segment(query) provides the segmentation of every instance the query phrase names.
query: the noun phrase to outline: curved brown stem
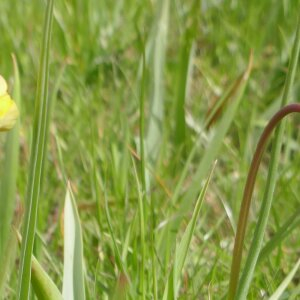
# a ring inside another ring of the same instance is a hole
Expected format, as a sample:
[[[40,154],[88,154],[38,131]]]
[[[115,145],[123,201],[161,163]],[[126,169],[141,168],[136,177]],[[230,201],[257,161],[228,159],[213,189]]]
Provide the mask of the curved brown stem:
[[[230,300],[234,299],[236,293],[241,265],[243,245],[245,234],[251,199],[258,170],[264,151],[270,136],[275,128],[284,117],[292,113],[296,112],[300,113],[300,104],[294,103],[295,104],[290,104],[280,109],[271,119],[265,128],[263,132],[257,145],[256,150],[252,159],[244,191],[242,203],[241,205],[238,223],[234,246],[232,263],[231,268],[231,274],[229,288],[228,299]]]

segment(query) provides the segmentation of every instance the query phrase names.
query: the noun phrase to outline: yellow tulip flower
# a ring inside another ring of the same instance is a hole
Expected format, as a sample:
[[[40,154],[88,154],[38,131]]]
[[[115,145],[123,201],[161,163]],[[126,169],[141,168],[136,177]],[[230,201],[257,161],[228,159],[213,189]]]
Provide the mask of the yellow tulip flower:
[[[7,84],[4,78],[0,75],[0,131],[7,131],[11,129],[15,124],[18,118],[19,114],[19,112],[17,107],[15,103],[7,92]]]

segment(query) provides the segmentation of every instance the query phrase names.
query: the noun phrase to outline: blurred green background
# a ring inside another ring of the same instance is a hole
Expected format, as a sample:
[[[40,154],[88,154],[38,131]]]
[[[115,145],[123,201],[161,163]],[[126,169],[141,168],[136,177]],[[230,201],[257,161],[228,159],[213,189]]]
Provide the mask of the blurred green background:
[[[251,48],[254,55],[254,66],[247,88],[218,155],[218,164],[203,207],[189,253],[180,294],[181,299],[220,299],[227,292],[234,233],[244,182],[257,139],[268,119],[278,108],[295,34],[300,1],[173,0],[167,5],[165,1],[149,1],[119,0],[111,1],[89,0],[56,0],[52,36],[50,75],[50,97],[55,97],[56,101],[48,146],[47,165],[39,209],[38,240],[40,260],[60,287],[62,276],[62,250],[63,240],[60,228],[60,220],[65,194],[65,178],[70,179],[78,205],[83,227],[88,294],[89,299],[111,299],[114,290],[117,274],[111,238],[104,215],[104,200],[98,217],[96,213],[96,188],[93,173],[95,169],[106,192],[112,219],[112,225],[128,270],[137,287],[139,256],[138,227],[136,219],[137,207],[137,190],[132,162],[133,152],[138,152],[140,80],[143,45],[146,45],[147,68],[145,110],[148,149],[149,185],[148,193],[153,201],[157,236],[159,241],[160,230],[169,219],[177,219],[183,196],[193,183],[196,170],[216,129],[214,124],[208,131],[204,126],[206,115],[213,104],[247,67]],[[8,80],[10,91],[13,85],[13,68],[11,53],[15,53],[20,69],[22,92],[20,169],[18,180],[18,207],[22,205],[26,187],[35,94],[45,5],[45,0],[0,1],[0,73]],[[300,197],[299,117],[289,118],[286,130],[282,160],[274,202],[266,236],[266,242],[299,207]],[[273,292],[293,266],[299,256],[299,225],[257,268],[248,299],[262,299]],[[251,209],[248,244],[254,229],[266,179],[269,151],[263,161],[256,187],[254,204]],[[158,293],[162,295],[174,248],[160,252],[157,247]],[[170,199],[194,144],[197,151],[188,167],[188,172],[180,189],[179,201],[171,204]],[[299,299],[299,272],[281,299]],[[158,129],[150,134],[151,113],[154,101],[160,118]],[[299,87],[299,71],[293,89],[293,101],[298,102]],[[181,228],[185,227],[193,208],[189,205],[188,212],[182,216]],[[7,290],[15,290],[17,277],[13,274]],[[184,114],[177,113],[179,101],[184,101]],[[53,88],[60,75],[58,89]],[[151,268],[147,262],[148,277]]]

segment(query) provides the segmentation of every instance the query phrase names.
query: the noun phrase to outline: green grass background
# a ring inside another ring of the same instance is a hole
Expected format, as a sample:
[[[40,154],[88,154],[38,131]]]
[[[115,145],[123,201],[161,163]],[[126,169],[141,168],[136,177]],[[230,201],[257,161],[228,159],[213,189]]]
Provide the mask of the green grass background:
[[[166,9],[163,1],[136,1],[132,0],[104,1],[56,0],[50,55],[50,97],[55,97],[56,101],[51,125],[43,187],[40,199],[35,252],[39,260],[60,288],[62,284],[63,258],[63,239],[60,220],[63,208],[66,189],[66,179],[70,179],[82,223],[86,277],[87,299],[111,299],[116,296],[120,268],[112,238],[112,231],[124,265],[132,284],[127,299],[140,298],[140,267],[143,254],[140,241],[139,196],[134,167],[141,163],[132,156],[131,147],[139,153],[139,114],[141,89],[145,89],[145,133],[148,144],[158,146],[146,156],[146,194],[144,206],[145,218],[145,287],[147,300],[153,297],[153,270],[151,266],[151,223],[155,226],[154,254],[158,299],[162,297],[173,259],[175,248],[171,238],[164,239],[163,230],[168,228],[168,235],[175,237],[177,233],[168,226],[169,222],[178,223],[177,242],[193,213],[193,206],[187,204],[187,213],[181,211],[186,193],[193,184],[194,175],[216,130],[217,124],[207,130],[203,127],[208,109],[225,92],[247,65],[250,49],[254,52],[254,66],[246,90],[218,155],[218,162],[200,213],[188,254],[179,292],[179,299],[221,299],[227,293],[234,234],[245,178],[258,137],[267,120],[278,108],[296,28],[300,1],[222,1],[172,0]],[[17,208],[22,210],[27,180],[35,94],[45,5],[44,1],[0,1],[0,72],[13,87],[13,68],[11,53],[15,54],[19,65],[22,91],[22,101]],[[300,185],[299,116],[288,120],[277,186],[265,241],[269,240],[294,212],[299,221]],[[273,293],[295,264],[299,256],[299,225],[258,265],[250,290],[249,299],[262,299]],[[264,158],[257,181],[248,229],[246,248],[252,237],[265,184],[270,150]],[[148,134],[153,99],[156,99],[161,123],[154,135]],[[194,145],[197,151],[189,164],[176,202],[170,200]],[[282,299],[299,299],[299,272],[284,294]],[[17,273],[13,272],[6,289],[8,299],[13,298],[17,285]],[[147,65],[144,86],[141,78],[143,45],[156,45],[146,50]],[[166,38],[162,35],[159,20],[165,8],[168,15]],[[293,101],[298,102],[299,76],[297,72],[293,93]],[[185,94],[185,120],[179,108],[180,94]],[[110,212],[111,232],[105,213],[105,198]],[[3,133],[1,138],[1,156],[5,138]],[[188,69],[186,82],[183,74]],[[187,60],[191,54],[190,67]],[[2,177],[6,172],[1,168]]]

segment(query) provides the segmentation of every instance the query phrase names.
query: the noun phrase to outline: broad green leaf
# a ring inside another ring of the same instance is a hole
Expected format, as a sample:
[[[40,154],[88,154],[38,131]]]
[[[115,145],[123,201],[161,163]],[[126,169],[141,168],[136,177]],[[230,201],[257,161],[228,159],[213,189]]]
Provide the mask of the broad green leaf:
[[[79,215],[77,209],[75,201],[69,186],[68,186],[65,200],[64,215],[64,263],[63,286],[63,298],[66,300],[84,300],[85,298],[84,271],[83,258],[83,248],[82,233]]]

